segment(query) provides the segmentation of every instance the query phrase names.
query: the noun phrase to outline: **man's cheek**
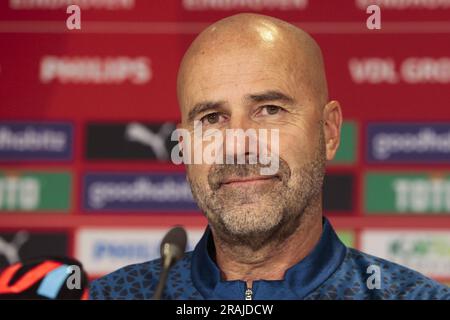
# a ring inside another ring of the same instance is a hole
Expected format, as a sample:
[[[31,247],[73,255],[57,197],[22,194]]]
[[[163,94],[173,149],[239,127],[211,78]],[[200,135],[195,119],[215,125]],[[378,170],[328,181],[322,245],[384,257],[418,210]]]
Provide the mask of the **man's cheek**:
[[[297,166],[297,164],[301,163],[304,158],[305,158],[305,154],[307,153],[306,149],[302,143],[298,141],[289,141],[280,144],[279,155],[280,158],[283,159],[292,169],[292,166]]]
[[[288,161],[288,159],[297,163],[307,162],[314,154],[317,147],[317,137],[309,135],[304,134],[300,135],[290,135],[286,137],[280,137],[280,157]]]
[[[208,175],[210,168],[210,166],[192,164],[192,165],[187,166],[187,171],[190,179],[194,181],[199,184],[203,185],[208,184]]]

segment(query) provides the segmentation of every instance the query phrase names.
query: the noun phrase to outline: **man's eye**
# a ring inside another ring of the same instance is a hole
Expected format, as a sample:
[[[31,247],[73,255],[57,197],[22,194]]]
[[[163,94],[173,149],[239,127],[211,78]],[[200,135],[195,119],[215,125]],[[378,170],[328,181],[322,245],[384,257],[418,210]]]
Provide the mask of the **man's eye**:
[[[200,120],[204,125],[206,120],[206,124],[214,124],[219,122],[220,118],[220,114],[216,112],[215,113],[211,113],[204,116],[200,119]]]
[[[269,105],[262,107],[262,114],[265,115],[274,115],[280,112],[281,110],[281,108],[277,106],[272,105]]]

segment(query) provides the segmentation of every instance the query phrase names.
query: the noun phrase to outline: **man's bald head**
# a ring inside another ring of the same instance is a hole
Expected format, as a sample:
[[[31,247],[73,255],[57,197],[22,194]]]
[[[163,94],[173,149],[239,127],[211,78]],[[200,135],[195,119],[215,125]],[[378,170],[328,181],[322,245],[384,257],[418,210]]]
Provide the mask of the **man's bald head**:
[[[242,155],[256,155],[261,160],[265,153],[263,145],[272,152],[273,162],[279,164],[279,170],[272,176],[261,179],[257,177],[266,163],[251,164],[191,163],[186,165],[188,180],[199,208],[205,213],[215,236],[232,245],[250,245],[254,251],[274,241],[281,242],[294,233],[310,211],[316,216],[321,214],[321,191],[326,161],[333,158],[339,144],[339,134],[342,116],[337,102],[328,102],[327,87],[321,52],[318,46],[310,36],[294,26],[280,20],[256,14],[240,14],[219,21],[206,29],[194,41],[183,58],[178,75],[178,96],[182,117],[180,128],[189,130],[189,135],[181,138],[183,153],[193,159],[213,150],[216,160],[225,158],[220,150],[225,150],[227,160]],[[252,149],[245,143],[239,143],[245,148],[235,148],[227,138],[220,140],[224,133],[258,131],[258,149]],[[264,138],[264,133],[269,131],[271,136]]]
[[[312,103],[322,107],[328,102],[328,93],[323,60],[321,50],[312,37],[302,30],[291,24],[275,18],[262,15],[245,13],[228,17],[211,25],[198,35],[185,54],[179,69],[177,84],[177,92],[181,110],[184,115],[190,101],[189,94],[186,87],[198,80],[196,73],[207,75],[213,73],[217,64],[226,63],[225,58],[239,52],[250,62],[258,56],[266,55],[267,68],[278,68],[281,74],[286,74],[299,88],[308,93],[308,98],[316,100]],[[197,87],[193,90],[202,90]]]

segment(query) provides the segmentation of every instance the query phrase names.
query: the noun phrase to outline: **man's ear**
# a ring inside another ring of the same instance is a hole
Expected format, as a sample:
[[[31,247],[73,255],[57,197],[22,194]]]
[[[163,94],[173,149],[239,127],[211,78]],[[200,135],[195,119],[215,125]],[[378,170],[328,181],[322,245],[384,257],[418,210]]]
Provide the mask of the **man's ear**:
[[[333,100],[328,103],[324,108],[323,113],[323,120],[324,122],[323,127],[325,139],[326,153],[326,159],[330,161],[333,159],[338,149],[340,142],[340,135],[342,123],[342,113],[340,105],[338,101]]]

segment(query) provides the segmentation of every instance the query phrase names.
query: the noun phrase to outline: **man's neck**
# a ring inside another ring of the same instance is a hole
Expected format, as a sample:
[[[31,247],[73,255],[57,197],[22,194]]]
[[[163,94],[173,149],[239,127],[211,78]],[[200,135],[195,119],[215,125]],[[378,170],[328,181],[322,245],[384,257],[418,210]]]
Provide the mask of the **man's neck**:
[[[281,243],[275,243],[269,244],[257,251],[252,250],[249,246],[235,246],[231,247],[218,239],[214,238],[216,253],[216,261],[221,272],[223,280],[245,280],[250,288],[253,281],[262,279],[267,280],[282,280],[287,269],[288,269],[299,262],[310,253],[319,240],[322,233],[322,217],[321,213],[309,213],[291,236]]]

